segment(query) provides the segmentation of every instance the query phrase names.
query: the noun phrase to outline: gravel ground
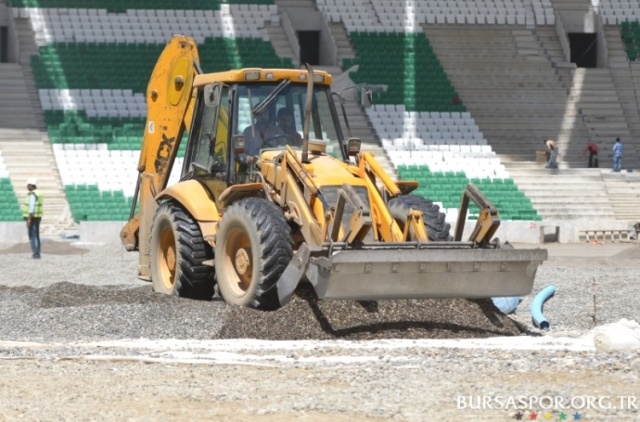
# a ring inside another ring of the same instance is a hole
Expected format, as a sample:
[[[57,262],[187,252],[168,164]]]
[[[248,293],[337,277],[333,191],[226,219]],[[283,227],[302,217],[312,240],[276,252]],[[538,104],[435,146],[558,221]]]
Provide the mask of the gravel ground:
[[[153,294],[150,284],[136,279],[137,254],[124,251],[119,245],[85,245],[59,241],[44,241],[42,260],[31,260],[28,244],[0,246],[0,420],[192,420],[196,418],[207,420],[518,420],[574,420],[577,412],[582,420],[640,420],[640,381],[637,374],[639,351],[597,353],[589,336],[591,328],[625,318],[638,320],[639,245],[550,245],[550,259],[538,269],[533,293],[525,297],[514,315],[501,315],[489,301],[445,300],[382,301],[378,302],[316,301],[311,292],[301,287],[288,307],[268,313],[227,306],[219,300],[200,302]],[[548,332],[533,327],[529,310],[534,294],[551,283],[558,289],[554,297],[546,303],[544,313],[552,327]],[[496,397],[526,400],[526,406],[499,406]],[[555,401],[552,407],[542,399]]]

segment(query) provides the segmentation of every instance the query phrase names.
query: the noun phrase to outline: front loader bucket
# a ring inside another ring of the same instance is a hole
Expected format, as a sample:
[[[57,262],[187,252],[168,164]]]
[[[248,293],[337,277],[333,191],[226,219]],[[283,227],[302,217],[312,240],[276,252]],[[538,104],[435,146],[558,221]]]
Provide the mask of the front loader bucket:
[[[319,298],[324,299],[375,300],[386,299],[453,298],[482,298],[525,295],[531,293],[537,268],[547,257],[547,251],[542,249],[519,250],[510,248],[486,249],[472,249],[439,248],[435,249],[401,249],[343,250],[328,257],[312,257],[306,275],[313,285]]]

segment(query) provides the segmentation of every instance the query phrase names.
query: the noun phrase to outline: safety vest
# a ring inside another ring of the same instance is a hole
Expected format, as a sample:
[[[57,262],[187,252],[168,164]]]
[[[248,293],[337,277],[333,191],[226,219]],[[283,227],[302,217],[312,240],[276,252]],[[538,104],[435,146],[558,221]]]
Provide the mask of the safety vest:
[[[36,201],[34,213],[34,218],[42,218],[43,214],[43,200],[42,196],[39,191],[36,189],[31,191],[27,194],[25,203],[23,205],[23,218],[29,218],[29,203],[30,195],[36,195]]]

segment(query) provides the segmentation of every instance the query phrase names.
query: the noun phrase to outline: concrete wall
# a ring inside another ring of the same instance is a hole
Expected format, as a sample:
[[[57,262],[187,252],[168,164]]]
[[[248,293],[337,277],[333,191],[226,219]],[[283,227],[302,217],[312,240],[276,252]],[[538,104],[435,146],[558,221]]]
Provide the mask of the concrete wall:
[[[80,222],[79,239],[81,242],[96,243],[111,243],[120,244],[120,232],[126,223],[127,222],[92,222]]]
[[[0,245],[10,245],[27,242],[29,241],[26,223],[23,221],[19,222],[6,222],[0,223]]]
[[[569,33],[595,33],[597,30],[597,15],[588,12],[572,11],[567,11],[561,10],[556,12],[561,19],[565,31]]]
[[[596,19],[595,24],[596,24],[597,40],[597,67],[608,67],[608,45],[606,39],[606,35],[602,24],[602,20],[600,19],[600,15],[596,15]]]
[[[299,66],[300,64],[300,47],[297,36],[296,32],[287,13],[284,13],[281,20],[281,24],[286,36],[289,43],[293,51],[295,57],[294,61],[294,65]]]
[[[120,243],[120,231],[126,222],[80,222],[79,240],[83,242],[94,243]],[[501,241],[506,241],[522,243],[538,243],[540,238],[539,226],[539,222],[503,221],[496,235]],[[475,225],[475,221],[468,221],[465,226],[464,236],[468,236],[472,231]],[[453,235],[455,222],[451,222]]]
[[[528,243],[537,244],[540,240],[540,222],[532,221],[533,222],[511,221],[502,221],[494,237],[496,237],[502,242],[508,241],[512,243]],[[467,221],[463,233],[462,240],[467,240],[476,225],[476,221]],[[448,221],[451,225],[451,235],[454,236],[456,221]]]
[[[508,241],[514,243],[531,243],[535,244],[540,242],[540,227],[543,225],[548,226],[560,224],[560,241],[563,243],[570,243],[578,240],[577,227],[584,227],[580,225],[575,226],[567,223],[560,223],[533,221],[502,221],[495,235],[503,242]],[[120,243],[120,231],[124,226],[125,222],[106,222],[84,221],[80,223],[80,241],[91,243]],[[475,221],[467,221],[463,234],[463,239],[466,239],[471,233],[476,224]],[[453,236],[455,222],[450,222],[451,226],[451,233]],[[22,227],[23,231],[27,230]]]
[[[502,221],[495,237],[499,238],[501,242],[508,241],[512,243],[527,243],[536,244],[541,243],[541,228],[547,234],[554,232],[557,226],[559,233],[559,243],[580,243],[580,232],[587,230],[616,230],[625,231],[629,229],[627,222],[616,220],[599,220],[595,222],[591,220],[562,220],[558,221],[546,220],[544,221]],[[90,243],[103,243],[120,244],[120,231],[126,222],[80,222],[79,241]],[[0,223],[0,245],[7,245],[28,242],[27,230],[24,222],[12,222],[10,223]],[[475,221],[467,221],[463,234],[463,240],[467,239],[475,225]],[[447,220],[451,225],[451,233],[453,236],[456,222]]]
[[[96,243],[120,243],[120,231],[126,222],[80,222],[79,240],[83,242]],[[540,222],[502,221],[496,235],[501,241],[506,241],[522,243],[538,243],[540,239]],[[468,236],[472,231],[476,221],[468,221],[465,226],[464,236]],[[575,232],[572,227],[569,229],[561,230],[561,232],[571,233]],[[572,235],[563,240],[566,242],[571,242]],[[452,234],[453,234],[455,222],[450,222],[452,226]]]
[[[556,32],[561,46],[564,54],[564,57],[567,62],[570,61],[570,47],[566,29],[565,28],[562,18],[559,16],[557,16],[556,21]]]
[[[499,238],[502,242],[507,241],[514,243],[527,243],[536,244],[544,242],[544,234],[550,234],[555,233],[556,227],[558,230],[558,243],[577,243],[581,242],[580,238],[581,232],[588,230],[614,230],[625,231],[629,228],[627,222],[616,220],[600,220],[596,221],[584,219],[580,220],[556,220],[534,221],[502,221],[496,233],[495,237]],[[473,230],[475,226],[475,221],[466,221],[465,228],[463,234],[463,240],[466,240]],[[454,234],[456,221],[446,220],[452,225],[451,233]]]

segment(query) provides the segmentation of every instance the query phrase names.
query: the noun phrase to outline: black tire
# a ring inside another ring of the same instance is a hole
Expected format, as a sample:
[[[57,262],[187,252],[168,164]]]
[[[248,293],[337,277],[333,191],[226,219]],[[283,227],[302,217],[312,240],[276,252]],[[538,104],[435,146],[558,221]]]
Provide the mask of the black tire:
[[[213,259],[213,250],[209,244],[204,241],[201,230],[189,213],[176,203],[170,201],[161,204],[156,212],[151,231],[151,243],[150,256],[151,274],[154,291],[166,294],[195,299],[210,300],[214,294],[215,276],[214,267],[203,265],[203,261]]]
[[[284,217],[282,210],[272,203],[262,198],[246,198],[230,205],[225,211],[216,236],[215,253],[216,257],[215,264],[220,294],[227,303],[265,310],[274,310],[280,307],[276,283],[293,257],[290,229]]]
[[[450,231],[451,227],[450,224],[445,222],[445,213],[440,211],[440,207],[431,200],[417,195],[409,194],[389,200],[388,206],[392,215],[399,225],[402,230],[404,230],[404,226],[409,209],[410,208],[422,211],[423,215],[423,220],[426,227],[429,240],[436,241],[447,241],[451,240]]]

